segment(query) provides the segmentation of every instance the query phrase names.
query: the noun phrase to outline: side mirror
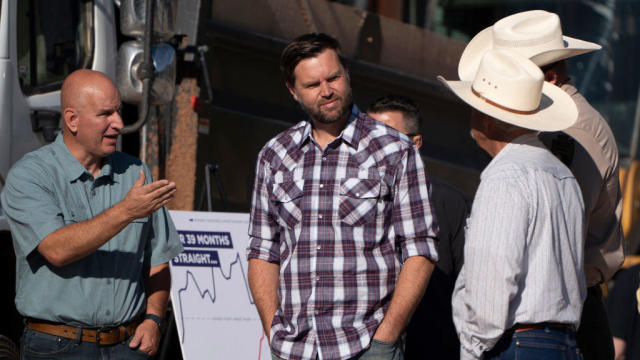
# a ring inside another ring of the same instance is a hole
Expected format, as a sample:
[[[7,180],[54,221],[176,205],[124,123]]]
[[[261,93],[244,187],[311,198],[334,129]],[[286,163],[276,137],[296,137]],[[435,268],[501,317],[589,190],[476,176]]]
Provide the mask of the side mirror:
[[[144,28],[146,21],[146,0],[121,0],[120,9],[120,26],[122,34],[139,39],[144,37]],[[154,41],[166,41],[175,35],[176,31],[176,26],[177,0],[154,0],[153,37]]]
[[[138,70],[143,60],[143,43],[140,41],[129,41],[122,44],[119,50],[116,72],[116,82],[124,102],[138,104],[142,101],[143,89],[143,84],[138,74]],[[161,105],[172,101],[175,89],[176,71],[176,53],[174,47],[163,43],[152,46],[152,57],[154,72],[154,79],[152,83],[150,103],[153,105]]]

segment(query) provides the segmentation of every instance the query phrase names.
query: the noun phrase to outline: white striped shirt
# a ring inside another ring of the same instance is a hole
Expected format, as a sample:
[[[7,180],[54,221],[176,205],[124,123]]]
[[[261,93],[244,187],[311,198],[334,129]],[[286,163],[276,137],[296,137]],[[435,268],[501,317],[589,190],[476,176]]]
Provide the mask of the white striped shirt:
[[[578,184],[569,170],[544,147],[535,134],[528,134],[517,138],[500,151],[483,172],[467,226],[463,268],[457,280],[453,296],[453,317],[461,342],[461,359],[479,358],[494,346],[504,332],[518,323],[525,324],[547,322],[567,323],[578,326],[586,291],[583,263],[584,206]]]

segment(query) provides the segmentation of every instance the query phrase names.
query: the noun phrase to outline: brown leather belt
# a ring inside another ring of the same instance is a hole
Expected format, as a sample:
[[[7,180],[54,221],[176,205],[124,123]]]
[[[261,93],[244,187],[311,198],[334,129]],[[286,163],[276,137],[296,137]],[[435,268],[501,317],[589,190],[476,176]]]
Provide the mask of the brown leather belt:
[[[574,330],[574,326],[570,324],[563,323],[547,322],[541,322],[543,323],[525,324],[519,324],[514,325],[513,330],[516,332],[521,332],[549,328],[560,330]]]
[[[56,336],[72,339],[77,339],[79,331],[81,334],[81,340],[85,342],[92,342],[101,345],[112,345],[124,341],[134,334],[137,327],[142,321],[142,318],[139,318],[126,325],[105,329],[85,329],[66,325],[40,321],[36,319],[29,319],[27,322],[27,327],[32,330]]]

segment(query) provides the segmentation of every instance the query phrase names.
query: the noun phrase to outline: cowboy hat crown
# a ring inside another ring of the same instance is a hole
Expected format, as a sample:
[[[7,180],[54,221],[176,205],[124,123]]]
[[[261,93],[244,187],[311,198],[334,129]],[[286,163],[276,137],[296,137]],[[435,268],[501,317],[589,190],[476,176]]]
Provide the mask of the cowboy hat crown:
[[[507,49],[515,51],[534,62],[537,66],[543,66],[564,59],[600,49],[600,45],[562,35],[560,19],[557,14],[541,10],[533,10],[518,13],[505,17],[476,35],[469,43],[463,52],[458,67],[459,76],[461,80],[472,80],[484,53],[491,49]]]
[[[473,81],[448,81],[440,76],[437,78],[460,98],[475,109],[496,119],[519,127],[541,131],[556,131],[563,130],[574,124],[578,116],[577,107],[569,95],[561,89],[544,81],[544,75],[538,66],[525,57],[511,50],[489,50],[483,56]]]

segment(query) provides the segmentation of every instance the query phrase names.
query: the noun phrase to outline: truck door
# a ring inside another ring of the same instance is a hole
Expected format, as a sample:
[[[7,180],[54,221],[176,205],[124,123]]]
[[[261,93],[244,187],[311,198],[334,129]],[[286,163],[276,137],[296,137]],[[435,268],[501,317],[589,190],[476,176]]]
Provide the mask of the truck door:
[[[0,81],[0,177],[0,185],[13,164],[25,154],[54,140],[60,126],[60,88],[65,77],[75,69],[91,67],[94,41],[93,30],[94,17],[93,2],[80,0],[60,0],[53,2],[49,0],[2,0],[0,19],[0,73],[3,77]],[[8,229],[0,210],[0,231]]]

